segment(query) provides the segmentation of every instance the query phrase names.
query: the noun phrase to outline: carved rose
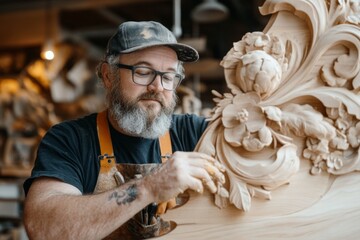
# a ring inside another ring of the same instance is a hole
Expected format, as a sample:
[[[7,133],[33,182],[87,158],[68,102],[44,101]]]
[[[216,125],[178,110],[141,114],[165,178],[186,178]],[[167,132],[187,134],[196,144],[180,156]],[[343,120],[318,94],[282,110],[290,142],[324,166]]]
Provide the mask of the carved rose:
[[[242,91],[247,92],[255,91],[258,95],[262,97],[266,97],[270,95],[273,91],[277,89],[281,81],[282,73],[280,64],[270,55],[263,51],[256,50],[246,54],[242,56],[237,66],[236,73],[236,81],[239,85]]]
[[[230,89],[235,93],[240,89],[244,92],[248,92],[255,91],[261,98],[265,98],[271,95],[278,87],[281,81],[282,73],[286,71],[288,67],[288,60],[285,56],[285,46],[277,37],[258,32],[254,32],[252,33],[247,33],[241,41],[234,43],[234,47],[230,50],[224,58],[221,64],[225,69],[225,77]]]

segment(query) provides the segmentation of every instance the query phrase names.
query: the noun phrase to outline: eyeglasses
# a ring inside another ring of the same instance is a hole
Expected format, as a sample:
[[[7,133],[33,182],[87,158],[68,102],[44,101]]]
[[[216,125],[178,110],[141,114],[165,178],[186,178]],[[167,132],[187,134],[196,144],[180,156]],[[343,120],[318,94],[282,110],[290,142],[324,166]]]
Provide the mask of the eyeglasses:
[[[161,83],[163,88],[167,90],[171,91],[175,90],[183,79],[183,75],[173,72],[161,72],[153,69],[149,67],[141,66],[134,66],[122,64],[117,63],[119,64],[114,64],[119,68],[123,68],[128,69],[132,71],[132,78],[133,82],[139,85],[146,86],[150,85],[156,78],[159,75],[161,78]]]

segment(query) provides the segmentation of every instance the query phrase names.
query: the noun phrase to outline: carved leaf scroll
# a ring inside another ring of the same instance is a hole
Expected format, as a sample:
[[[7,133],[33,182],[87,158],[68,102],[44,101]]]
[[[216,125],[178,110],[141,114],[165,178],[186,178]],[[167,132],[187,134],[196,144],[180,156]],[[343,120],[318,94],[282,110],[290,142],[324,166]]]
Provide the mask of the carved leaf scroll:
[[[273,19],[280,16],[275,13],[293,13],[291,20],[301,23],[304,28],[297,36],[277,31],[278,27],[271,28],[275,21],[270,21],[264,32],[247,33],[240,41],[236,42],[221,62],[227,84],[231,92],[222,94],[214,91],[216,105],[209,120],[209,126],[198,145],[197,150],[212,155],[225,165],[228,179],[227,187],[219,186],[219,190],[215,197],[215,203],[220,209],[231,204],[245,211],[250,211],[252,197],[271,199],[271,192],[280,186],[291,181],[291,177],[298,171],[301,159],[311,160],[313,166],[308,170],[313,174],[324,172],[336,175],[344,174],[360,170],[360,6],[359,0],[267,0],[259,11],[264,15],[272,14]]]

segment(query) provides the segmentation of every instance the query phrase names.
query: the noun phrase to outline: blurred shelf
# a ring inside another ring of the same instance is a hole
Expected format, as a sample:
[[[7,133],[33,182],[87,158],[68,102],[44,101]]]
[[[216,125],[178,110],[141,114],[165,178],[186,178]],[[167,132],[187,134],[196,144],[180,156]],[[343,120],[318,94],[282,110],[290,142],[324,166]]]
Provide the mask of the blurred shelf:
[[[16,177],[25,178],[30,176],[32,168],[31,167],[27,168],[24,168],[12,166],[10,167],[1,167],[0,170],[0,177]]]
[[[18,224],[22,222],[22,218],[20,217],[4,216],[0,216],[0,223],[7,222],[15,223]]]

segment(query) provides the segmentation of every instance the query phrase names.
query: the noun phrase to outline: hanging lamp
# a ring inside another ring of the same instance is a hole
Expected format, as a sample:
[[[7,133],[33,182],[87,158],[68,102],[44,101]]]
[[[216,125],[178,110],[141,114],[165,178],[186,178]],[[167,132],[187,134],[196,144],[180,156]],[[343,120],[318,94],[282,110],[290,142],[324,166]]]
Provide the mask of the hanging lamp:
[[[45,15],[45,39],[41,52],[41,58],[45,60],[53,60],[55,56],[54,47],[54,43],[52,33],[52,9],[51,0],[47,0],[46,2]]]
[[[196,7],[192,12],[192,17],[193,21],[200,23],[204,23],[217,22],[221,21],[227,18],[229,14],[229,12],[226,6],[220,3],[216,0],[205,0],[205,1]]]

